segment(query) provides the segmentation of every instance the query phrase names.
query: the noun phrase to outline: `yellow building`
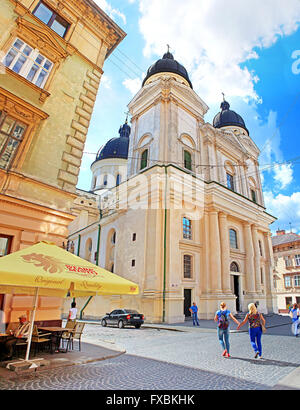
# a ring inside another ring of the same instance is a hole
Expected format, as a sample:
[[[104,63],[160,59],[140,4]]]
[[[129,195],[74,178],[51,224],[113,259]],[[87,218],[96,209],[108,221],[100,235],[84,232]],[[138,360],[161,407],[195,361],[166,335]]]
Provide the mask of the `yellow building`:
[[[242,117],[232,110],[228,102],[224,100],[212,124],[205,122],[204,117],[209,108],[195,92],[185,68],[168,52],[149,68],[142,87],[128,105],[132,118],[130,127],[126,122],[119,130],[120,137],[113,138],[100,150],[91,167],[92,173],[91,189],[101,210],[101,218],[91,217],[87,225],[82,223],[88,217],[86,208],[70,226],[69,239],[80,256],[98,263],[102,266],[139,284],[140,295],[134,298],[122,296],[95,298],[86,305],[86,301],[79,301],[85,316],[98,317],[114,309],[129,308],[140,310],[149,322],[183,322],[193,301],[197,302],[200,317],[205,319],[212,318],[221,301],[225,301],[232,312],[246,311],[249,302],[259,302],[261,312],[276,312],[276,298],[273,283],[273,264],[270,225],[276,219],[266,212],[259,171],[259,150],[253,141]]]
[[[284,230],[278,230],[275,236],[272,237],[273,250],[274,256],[274,263],[276,279],[275,284],[279,312],[287,313],[289,308],[295,303],[300,304],[300,235],[291,232],[287,232]]]
[[[76,187],[86,138],[102,74],[103,62],[126,35],[92,0],[1,0],[0,5],[0,200],[0,243],[1,255],[18,250],[45,239],[54,242],[60,246],[66,241],[69,224],[74,218],[71,208],[76,196]],[[4,300],[4,308],[18,311],[24,308],[21,302],[10,301],[8,305]],[[44,300],[37,320],[45,319],[48,305]],[[51,301],[53,311],[58,318],[57,302]],[[16,320],[17,312],[5,318],[9,320]]]

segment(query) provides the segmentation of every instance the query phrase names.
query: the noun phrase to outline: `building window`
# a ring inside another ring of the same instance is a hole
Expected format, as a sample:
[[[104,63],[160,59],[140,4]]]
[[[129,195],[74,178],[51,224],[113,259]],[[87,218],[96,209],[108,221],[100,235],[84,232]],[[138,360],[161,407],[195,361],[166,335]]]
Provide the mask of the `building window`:
[[[230,243],[230,247],[234,249],[238,249],[237,234],[237,233],[234,229],[230,229],[229,232]]]
[[[0,168],[7,169],[12,162],[19,147],[23,139],[26,130],[26,126],[12,117],[0,110]]]
[[[183,238],[191,240],[192,238],[192,224],[190,220],[184,217],[183,220]]]
[[[288,268],[292,266],[292,261],[289,256],[286,256],[284,257],[285,263],[286,268]]]
[[[11,250],[12,236],[0,235],[0,257],[4,256],[9,254]]]
[[[234,178],[232,174],[227,173],[226,175],[227,181],[227,187],[233,191],[235,191],[234,182]]]
[[[136,262],[134,258],[131,262],[131,266],[134,267],[135,267]]]
[[[259,246],[260,256],[263,256],[262,248],[262,244],[260,239],[258,242],[259,242]]]
[[[112,235],[111,240],[112,244],[115,244],[116,242],[116,233],[115,231]]]
[[[239,272],[239,268],[236,262],[232,262],[230,266],[230,271],[233,272]]]
[[[257,202],[256,195],[256,191],[252,189],[250,190],[251,192],[251,197],[252,201],[256,203]]]
[[[192,256],[190,255],[184,255],[184,278],[191,279],[192,277]]]
[[[116,180],[116,186],[119,186],[121,182],[121,176],[122,175],[118,174]]]
[[[140,168],[141,170],[147,167],[148,163],[148,149],[147,149],[145,150],[144,150],[141,156],[141,164]]]
[[[33,12],[33,16],[34,15],[59,35],[62,37],[65,37],[65,35],[70,25],[70,24],[51,9],[41,1],[37,6]]]
[[[106,175],[104,175],[103,182],[103,186],[107,186],[108,180],[108,176]]]
[[[136,241],[136,233],[133,233],[132,240],[132,241]]]
[[[300,266],[300,254],[296,255],[295,256],[295,262],[296,266]]]
[[[295,275],[294,278],[294,286],[296,287],[300,287],[300,275]]]
[[[53,67],[53,63],[41,54],[40,54],[38,50],[31,47],[23,41],[17,38],[12,46],[4,58],[3,63],[4,65],[16,73],[20,75],[38,87],[43,88],[48,78]]]
[[[185,150],[184,153],[184,168],[185,168],[191,171],[192,169],[192,157],[190,153],[191,152],[189,152]]]
[[[291,287],[291,277],[289,276],[285,276],[284,279],[285,287],[288,288],[286,287]]]
[[[264,279],[263,268],[260,269],[261,277],[261,284],[264,284]]]

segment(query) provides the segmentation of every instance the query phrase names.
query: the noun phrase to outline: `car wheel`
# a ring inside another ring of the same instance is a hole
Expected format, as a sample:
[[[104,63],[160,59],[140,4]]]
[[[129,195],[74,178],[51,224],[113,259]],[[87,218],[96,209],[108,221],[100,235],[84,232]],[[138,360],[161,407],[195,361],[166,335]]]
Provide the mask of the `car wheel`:
[[[124,328],[124,324],[123,320],[120,320],[118,323],[118,325],[119,329],[120,329]]]
[[[141,326],[141,324],[136,324],[135,327],[137,329],[139,329]]]
[[[105,319],[102,319],[101,324],[104,328],[105,327],[107,326],[107,323]]]

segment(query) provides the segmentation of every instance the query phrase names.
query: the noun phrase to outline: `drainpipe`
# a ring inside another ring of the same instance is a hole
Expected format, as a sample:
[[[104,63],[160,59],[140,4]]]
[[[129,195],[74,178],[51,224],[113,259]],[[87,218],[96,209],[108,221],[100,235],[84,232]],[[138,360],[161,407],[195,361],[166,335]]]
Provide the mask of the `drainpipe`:
[[[163,311],[162,320],[163,324],[165,322],[166,308],[166,267],[167,257],[166,253],[167,249],[167,168],[165,165],[165,200],[164,221],[164,262],[163,283]]]
[[[98,233],[97,244],[96,261],[96,265],[99,266],[99,256],[100,246],[101,230],[101,226],[99,223],[98,228]],[[94,296],[90,296],[87,301],[83,307],[80,312],[80,320],[82,320],[83,314],[83,313],[85,309],[88,305],[92,299],[93,297]],[[101,212],[100,215],[101,217]]]

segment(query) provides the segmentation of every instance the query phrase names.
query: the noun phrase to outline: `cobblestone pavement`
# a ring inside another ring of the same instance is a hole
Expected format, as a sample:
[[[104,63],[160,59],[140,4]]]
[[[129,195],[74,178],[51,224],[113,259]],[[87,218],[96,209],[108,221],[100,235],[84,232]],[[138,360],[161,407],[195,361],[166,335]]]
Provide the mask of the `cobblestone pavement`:
[[[226,359],[221,356],[222,351],[217,338],[215,329],[189,329],[185,332],[179,332],[146,328],[137,329],[131,328],[120,329],[116,328],[103,328],[98,325],[86,324],[83,342],[92,343],[125,349],[127,354],[114,359],[88,364],[50,370],[25,379],[6,381],[0,381],[0,389],[33,389],[37,390],[50,389],[80,390],[91,389],[109,390],[118,389],[149,390],[154,389],[197,389],[239,389],[248,390],[270,389],[283,378],[300,366],[299,346],[300,338],[288,337],[289,331],[285,335],[277,334],[263,334],[263,352],[264,360],[254,359],[248,333],[231,333],[230,337],[232,358]]]

